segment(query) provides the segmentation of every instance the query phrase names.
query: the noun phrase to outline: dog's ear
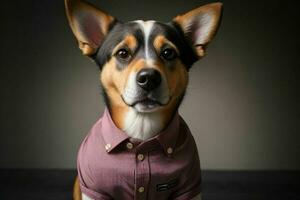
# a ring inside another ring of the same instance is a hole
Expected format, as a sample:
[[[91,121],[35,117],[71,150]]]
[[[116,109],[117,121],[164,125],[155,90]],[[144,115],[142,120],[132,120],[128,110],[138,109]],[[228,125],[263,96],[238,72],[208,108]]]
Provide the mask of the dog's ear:
[[[98,9],[92,5],[86,2],[79,0],[65,0],[65,4],[67,17],[72,30],[79,43],[79,47],[82,51],[83,54],[88,56],[93,55],[101,44],[106,34],[108,33],[110,25],[113,23],[114,19],[113,17]]]
[[[179,25],[186,37],[191,43],[195,49],[196,53],[200,57],[204,56],[205,52],[205,48],[212,39],[216,32],[219,25],[220,20],[222,12],[222,3],[212,3],[197,8],[193,10],[182,15],[177,16],[172,21]]]

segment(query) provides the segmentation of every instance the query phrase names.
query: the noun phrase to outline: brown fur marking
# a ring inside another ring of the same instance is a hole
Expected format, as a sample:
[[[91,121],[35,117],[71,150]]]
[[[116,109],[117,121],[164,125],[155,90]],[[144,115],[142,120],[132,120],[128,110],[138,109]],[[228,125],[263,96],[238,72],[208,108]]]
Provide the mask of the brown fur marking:
[[[154,40],[153,44],[155,48],[158,53],[160,52],[162,47],[164,47],[162,46],[166,44],[168,45],[174,49],[179,56],[179,51],[177,47],[170,41],[162,35],[158,35]]]
[[[128,35],[122,40],[124,41],[122,41],[117,45],[116,46],[113,50],[112,52],[113,56],[118,50],[122,48],[127,47],[132,51],[130,52],[134,52],[136,50],[138,43],[137,44],[137,39],[132,35]]]
[[[81,198],[82,195],[80,189],[79,181],[78,176],[77,176],[74,183],[73,192],[73,200],[82,200],[82,196]]]

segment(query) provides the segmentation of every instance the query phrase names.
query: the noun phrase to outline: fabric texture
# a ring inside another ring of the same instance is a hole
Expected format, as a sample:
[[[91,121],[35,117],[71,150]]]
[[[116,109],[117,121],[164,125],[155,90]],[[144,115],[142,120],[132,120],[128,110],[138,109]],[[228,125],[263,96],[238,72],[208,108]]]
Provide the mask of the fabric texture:
[[[182,199],[186,200],[191,199],[201,192],[201,181],[200,166],[196,144],[186,124],[180,116],[176,114],[166,129],[161,132],[157,136],[145,141],[134,139],[129,137],[121,130],[116,127],[111,118],[108,110],[106,109],[103,115],[94,125],[82,143],[78,153],[77,167],[81,190],[87,196],[95,200],[153,200]]]

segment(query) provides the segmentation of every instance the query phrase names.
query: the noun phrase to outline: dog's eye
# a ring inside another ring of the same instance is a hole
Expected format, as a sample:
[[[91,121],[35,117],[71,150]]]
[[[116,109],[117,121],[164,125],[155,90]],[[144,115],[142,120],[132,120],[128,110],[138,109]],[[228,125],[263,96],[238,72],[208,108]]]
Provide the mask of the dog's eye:
[[[116,52],[116,56],[120,59],[122,60],[126,60],[130,59],[131,55],[130,51],[128,49],[122,48],[124,49],[121,49]]]
[[[177,56],[177,54],[175,50],[171,48],[168,48],[164,49],[161,53],[161,57],[165,59],[166,60],[172,60],[176,58]]]

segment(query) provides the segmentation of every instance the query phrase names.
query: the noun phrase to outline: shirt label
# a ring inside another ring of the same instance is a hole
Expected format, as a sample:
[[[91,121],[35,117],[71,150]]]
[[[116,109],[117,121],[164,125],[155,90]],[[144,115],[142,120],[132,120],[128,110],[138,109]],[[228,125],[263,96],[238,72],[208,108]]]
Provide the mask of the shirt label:
[[[174,179],[176,180],[172,180],[166,183],[158,184],[156,186],[157,191],[159,192],[168,190],[177,186],[178,182],[178,179]]]

